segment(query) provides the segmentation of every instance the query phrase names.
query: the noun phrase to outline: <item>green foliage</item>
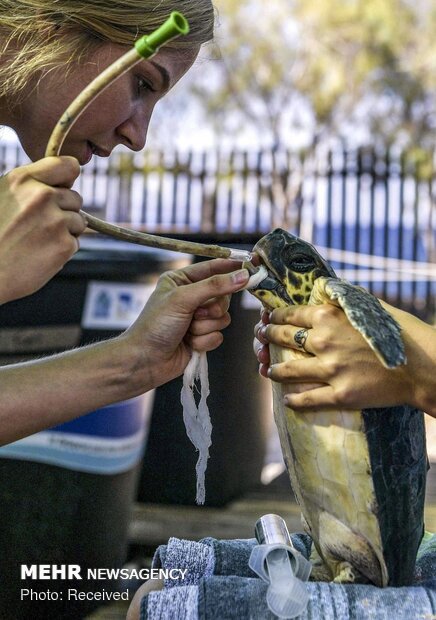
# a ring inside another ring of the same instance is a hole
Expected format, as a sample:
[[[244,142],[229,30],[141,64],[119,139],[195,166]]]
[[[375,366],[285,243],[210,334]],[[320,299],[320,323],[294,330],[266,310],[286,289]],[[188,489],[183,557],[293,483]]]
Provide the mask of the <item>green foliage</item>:
[[[263,0],[216,0],[220,24],[217,30],[218,59],[205,64],[206,72],[214,68],[219,75],[218,85],[207,79],[193,88],[221,132],[237,131],[240,126],[252,125],[260,135],[269,135],[274,143],[283,142],[283,136],[303,126],[312,144],[328,136],[339,137],[346,141],[360,131],[360,143],[381,142],[385,144],[399,143],[405,146],[416,144],[427,146],[434,142],[436,123],[435,97],[436,75],[436,9],[432,0],[300,0],[275,0],[267,3]]]

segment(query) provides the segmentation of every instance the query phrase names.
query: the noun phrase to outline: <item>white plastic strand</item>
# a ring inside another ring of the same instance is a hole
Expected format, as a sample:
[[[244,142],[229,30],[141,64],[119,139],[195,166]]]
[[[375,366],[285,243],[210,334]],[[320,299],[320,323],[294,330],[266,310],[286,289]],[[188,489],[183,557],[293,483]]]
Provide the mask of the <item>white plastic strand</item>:
[[[252,275],[249,279],[247,283],[244,288],[249,290],[256,287],[263,280],[268,276],[268,272],[265,266],[264,265],[260,265],[257,272]]]
[[[209,385],[207,356],[206,352],[193,351],[191,359],[185,369],[183,377],[183,386],[181,392],[181,401],[183,408],[183,418],[187,434],[190,440],[199,453],[196,469],[197,480],[196,499],[197,504],[204,504],[205,498],[205,475],[211,442],[212,426],[207,402],[207,398],[210,392]],[[245,288],[251,288],[257,286],[267,275],[267,269],[262,265],[256,273],[251,276]],[[200,392],[200,399],[197,406],[195,395],[196,390]]]
[[[205,498],[205,475],[211,442],[212,427],[209,410],[206,402],[209,394],[208,365],[206,352],[193,351],[191,359],[185,370],[183,378],[183,385],[181,393],[181,400],[183,408],[183,419],[188,437],[200,454],[196,465],[197,483],[196,500],[197,504],[204,504]],[[200,399],[198,405],[195,400],[196,380],[200,384]]]

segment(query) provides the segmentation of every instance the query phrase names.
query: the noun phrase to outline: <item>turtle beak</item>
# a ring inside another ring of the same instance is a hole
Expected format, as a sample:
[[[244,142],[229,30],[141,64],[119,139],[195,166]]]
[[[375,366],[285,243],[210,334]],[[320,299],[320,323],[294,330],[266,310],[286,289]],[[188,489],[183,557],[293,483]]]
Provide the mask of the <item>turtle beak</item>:
[[[251,276],[255,274],[259,271],[259,267],[261,266],[262,262],[259,256],[256,252],[252,252],[252,256],[250,261],[247,261],[243,262],[242,267],[248,270],[248,271],[250,275]]]
[[[268,265],[268,261],[263,253],[256,251],[256,245],[252,252],[252,256],[250,261],[247,261],[243,263],[242,267],[248,270],[249,274],[252,275],[258,273],[260,267],[263,266],[268,272],[268,277],[274,277],[272,272]]]
[[[251,261],[243,264],[243,267],[247,268],[250,274],[253,275],[259,271],[260,266],[263,266],[267,272],[267,276],[261,280],[260,284],[253,286],[250,290],[251,292],[262,291],[272,293],[274,297],[277,297],[289,304],[293,303],[286,291],[283,285],[271,269],[268,263],[268,259],[262,248],[256,249],[256,245],[255,247]]]
[[[259,267],[263,262],[260,255],[259,254],[254,248],[252,252],[251,264],[255,267]]]
[[[278,279],[276,275],[275,275],[269,262],[268,255],[264,248],[260,247],[256,244],[253,249],[252,254],[252,261],[251,261],[254,266],[258,267],[262,265],[267,269],[269,277]]]
[[[265,305],[268,305],[267,298],[271,299],[280,300],[288,305],[294,304],[289,296],[285,288],[270,264],[268,254],[269,249],[267,244],[258,243],[254,247],[252,253],[252,259],[250,263],[244,265],[248,270],[250,274],[256,273],[261,265],[267,270],[267,276],[256,286],[249,290],[257,296],[255,291],[262,291],[268,295],[259,297]],[[278,306],[270,304],[272,308]]]

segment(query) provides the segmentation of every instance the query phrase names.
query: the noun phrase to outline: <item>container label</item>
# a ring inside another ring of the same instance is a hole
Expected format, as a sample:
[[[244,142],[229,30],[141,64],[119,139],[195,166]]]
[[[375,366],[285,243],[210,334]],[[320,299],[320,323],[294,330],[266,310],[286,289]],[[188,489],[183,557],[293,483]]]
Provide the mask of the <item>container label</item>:
[[[87,288],[82,319],[82,327],[86,329],[120,330],[128,328],[138,317],[148,299],[155,288],[155,284],[120,283],[101,281],[89,281]]]
[[[150,391],[142,396],[99,409],[77,419],[57,426],[49,430],[38,433],[0,448],[0,458],[10,458],[33,461],[55,465],[82,472],[108,474],[121,473],[130,469],[142,458],[150,420],[154,391]]]

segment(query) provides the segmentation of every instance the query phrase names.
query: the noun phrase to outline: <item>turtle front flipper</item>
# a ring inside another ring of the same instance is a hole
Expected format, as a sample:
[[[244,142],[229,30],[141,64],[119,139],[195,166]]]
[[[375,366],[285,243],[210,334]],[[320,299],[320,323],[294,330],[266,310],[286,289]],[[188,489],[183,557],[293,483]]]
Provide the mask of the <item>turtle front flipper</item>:
[[[404,345],[401,335],[401,328],[392,316],[383,308],[378,299],[362,288],[341,279],[320,277],[315,282],[311,295],[309,304],[333,303],[342,308],[351,324],[364,338],[384,366],[388,368],[393,368],[406,363],[406,357]]]

